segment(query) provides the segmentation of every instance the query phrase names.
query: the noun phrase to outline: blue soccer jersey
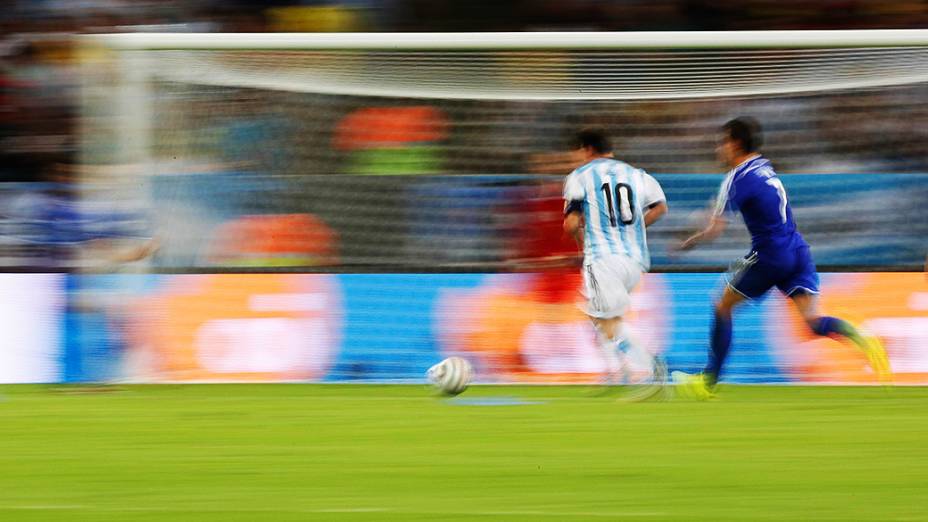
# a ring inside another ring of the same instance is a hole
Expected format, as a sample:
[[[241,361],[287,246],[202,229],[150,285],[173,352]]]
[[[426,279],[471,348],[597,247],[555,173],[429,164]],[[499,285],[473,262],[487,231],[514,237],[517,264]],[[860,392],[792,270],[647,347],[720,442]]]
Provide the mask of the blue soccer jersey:
[[[720,190],[715,209],[715,215],[722,216],[726,213],[740,212],[752,238],[752,249],[763,257],[776,257],[801,247],[808,246],[797,229],[783,184],[777,176],[769,161],[760,155],[756,155],[731,170],[723,182]]]
[[[752,252],[737,264],[736,268],[729,278],[729,285],[745,297],[754,298],[762,296],[774,285],[789,296],[800,290],[810,293],[818,293],[818,277],[809,247],[796,227],[785,189],[767,159],[756,155],[731,170],[722,184],[714,212],[719,217],[727,213],[740,212],[752,238]]]

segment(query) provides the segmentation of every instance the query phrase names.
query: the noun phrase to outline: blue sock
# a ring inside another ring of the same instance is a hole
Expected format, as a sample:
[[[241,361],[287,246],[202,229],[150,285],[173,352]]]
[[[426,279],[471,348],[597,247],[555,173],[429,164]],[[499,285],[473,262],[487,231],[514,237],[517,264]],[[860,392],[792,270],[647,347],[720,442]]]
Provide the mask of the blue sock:
[[[865,347],[866,343],[862,336],[852,324],[838,318],[827,316],[823,316],[810,323],[813,332],[820,336],[838,335],[846,338],[855,344],[861,347]]]
[[[826,336],[832,333],[839,333],[836,329],[839,320],[833,317],[826,316],[822,316],[812,323],[810,325],[814,333],[820,336]]]
[[[723,318],[716,312],[713,321],[711,339],[711,348],[708,363],[704,371],[707,384],[714,386],[719,379],[721,374],[721,370],[729,351],[731,345],[732,331],[732,322],[730,318]]]

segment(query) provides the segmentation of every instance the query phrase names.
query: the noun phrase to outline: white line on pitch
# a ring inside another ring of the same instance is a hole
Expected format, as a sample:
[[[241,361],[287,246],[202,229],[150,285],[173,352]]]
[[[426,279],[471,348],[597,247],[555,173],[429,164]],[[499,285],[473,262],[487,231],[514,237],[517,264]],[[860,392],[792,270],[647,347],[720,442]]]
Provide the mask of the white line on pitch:
[[[342,513],[384,513],[428,515],[497,516],[530,516],[559,518],[568,517],[617,518],[645,518],[666,516],[667,512],[601,511],[570,511],[522,510],[451,510],[445,511],[422,509],[412,509],[377,507],[360,507],[356,508],[238,508],[233,510],[238,512],[283,513],[331,514]],[[234,511],[230,509],[220,509],[204,507],[192,507],[188,508],[163,506],[153,507],[138,506],[110,507],[83,505],[0,505],[0,511],[5,510],[85,510],[103,512],[194,513],[198,512],[211,513]]]

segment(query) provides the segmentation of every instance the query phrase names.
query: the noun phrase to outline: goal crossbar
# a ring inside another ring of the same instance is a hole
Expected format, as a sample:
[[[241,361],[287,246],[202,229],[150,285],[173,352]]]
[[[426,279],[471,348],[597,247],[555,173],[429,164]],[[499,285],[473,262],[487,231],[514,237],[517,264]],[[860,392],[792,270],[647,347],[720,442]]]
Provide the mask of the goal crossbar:
[[[86,35],[82,37],[118,50],[284,50],[357,51],[462,51],[660,49],[812,49],[816,48],[928,46],[928,29],[888,29],[884,30],[820,30],[661,32],[498,32],[476,33],[144,33]]]

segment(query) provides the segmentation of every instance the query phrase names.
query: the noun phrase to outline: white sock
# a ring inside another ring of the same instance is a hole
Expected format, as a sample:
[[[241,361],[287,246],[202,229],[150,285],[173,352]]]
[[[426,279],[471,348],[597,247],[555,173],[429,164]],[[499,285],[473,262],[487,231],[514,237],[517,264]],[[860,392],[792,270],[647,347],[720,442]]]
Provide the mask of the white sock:
[[[626,324],[623,322],[620,327],[617,337],[617,345],[626,355],[635,349],[640,349],[641,345]]]
[[[615,376],[619,375],[623,367],[623,361],[617,348],[617,343],[612,340],[606,339],[602,334],[598,334],[598,346],[604,358],[606,365],[606,370],[610,376]]]

